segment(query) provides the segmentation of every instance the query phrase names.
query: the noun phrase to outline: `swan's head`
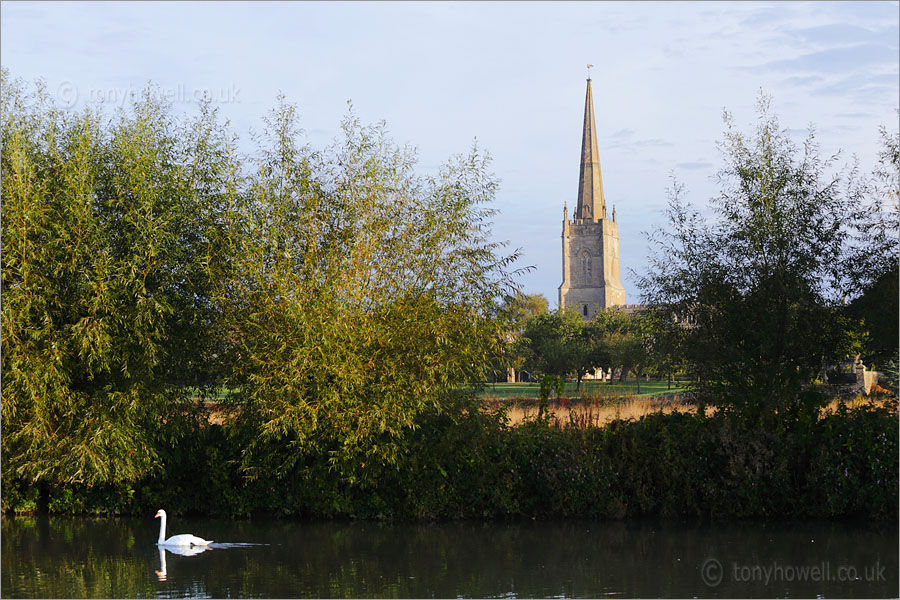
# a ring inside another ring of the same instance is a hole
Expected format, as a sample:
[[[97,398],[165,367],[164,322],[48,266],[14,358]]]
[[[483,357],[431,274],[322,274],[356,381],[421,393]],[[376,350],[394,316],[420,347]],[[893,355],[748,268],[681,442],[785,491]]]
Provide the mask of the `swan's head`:
[[[160,509],[161,510],[158,510],[154,517],[155,518],[166,518],[166,513],[164,510]]]

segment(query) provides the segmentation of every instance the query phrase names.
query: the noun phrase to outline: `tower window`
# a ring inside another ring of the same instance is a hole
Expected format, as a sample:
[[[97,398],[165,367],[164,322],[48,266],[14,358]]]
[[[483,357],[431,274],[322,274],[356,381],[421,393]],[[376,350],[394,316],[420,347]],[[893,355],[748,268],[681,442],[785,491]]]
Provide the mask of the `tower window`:
[[[588,306],[589,305],[585,304],[583,305],[582,306],[583,312],[583,316],[588,316]]]
[[[582,255],[582,274],[585,280],[590,280],[592,277],[592,260],[590,255],[585,251]]]

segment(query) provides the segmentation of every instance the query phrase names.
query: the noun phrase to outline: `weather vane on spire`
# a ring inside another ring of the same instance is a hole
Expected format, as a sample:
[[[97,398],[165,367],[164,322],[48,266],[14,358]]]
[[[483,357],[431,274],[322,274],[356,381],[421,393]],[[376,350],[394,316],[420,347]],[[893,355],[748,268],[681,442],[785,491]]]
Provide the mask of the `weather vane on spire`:
[[[589,81],[591,79],[590,74],[590,69],[594,66],[591,64],[587,64],[588,73],[588,77]]]

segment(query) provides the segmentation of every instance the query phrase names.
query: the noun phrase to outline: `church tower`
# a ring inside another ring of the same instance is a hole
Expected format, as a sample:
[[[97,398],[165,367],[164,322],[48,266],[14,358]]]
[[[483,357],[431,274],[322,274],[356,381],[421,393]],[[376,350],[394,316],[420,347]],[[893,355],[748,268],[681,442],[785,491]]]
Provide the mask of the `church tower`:
[[[592,97],[591,81],[588,77],[586,95],[579,182],[577,202],[572,220],[568,220],[568,211],[565,206],[562,233],[563,281],[559,289],[559,308],[576,307],[585,320],[590,320],[600,309],[625,304],[625,291],[621,283],[619,269],[619,240],[615,209],[612,209],[611,219],[607,218],[607,209],[603,192]]]

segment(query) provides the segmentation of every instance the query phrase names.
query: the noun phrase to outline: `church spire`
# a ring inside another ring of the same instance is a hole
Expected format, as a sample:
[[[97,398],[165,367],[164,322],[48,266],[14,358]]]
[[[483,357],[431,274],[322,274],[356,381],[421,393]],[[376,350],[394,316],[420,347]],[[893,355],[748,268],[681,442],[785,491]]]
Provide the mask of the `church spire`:
[[[574,218],[595,221],[606,217],[606,209],[603,191],[593,107],[591,84],[592,79],[588,78],[586,96],[578,198]]]

